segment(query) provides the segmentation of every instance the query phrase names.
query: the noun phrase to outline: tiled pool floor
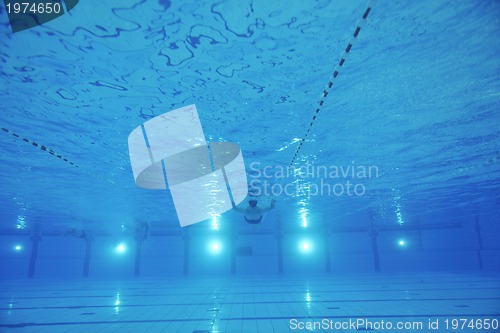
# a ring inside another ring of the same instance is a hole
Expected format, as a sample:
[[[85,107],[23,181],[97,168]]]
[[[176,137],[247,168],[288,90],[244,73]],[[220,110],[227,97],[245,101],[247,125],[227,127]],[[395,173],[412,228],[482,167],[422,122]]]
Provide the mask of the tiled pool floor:
[[[312,277],[272,276],[169,279],[156,279],[140,278],[123,281],[89,280],[57,281],[32,280],[1,282],[0,303],[0,332],[42,333],[47,332],[149,332],[198,332],[304,332],[308,331],[327,332],[387,332],[391,331],[410,332],[494,332],[500,329],[474,329],[470,326],[461,328],[466,319],[482,319],[478,322],[494,324],[493,319],[500,320],[500,275],[464,273],[423,273],[411,274],[340,276],[333,275]],[[398,324],[408,328],[397,329]],[[354,321],[360,326],[352,326]]]

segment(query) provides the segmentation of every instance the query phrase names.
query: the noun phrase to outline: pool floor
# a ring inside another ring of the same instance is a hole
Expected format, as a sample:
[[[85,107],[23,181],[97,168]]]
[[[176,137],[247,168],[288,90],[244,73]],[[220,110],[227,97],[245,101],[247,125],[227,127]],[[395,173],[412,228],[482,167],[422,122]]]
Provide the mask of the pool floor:
[[[139,278],[121,281],[111,280],[30,280],[1,283],[0,332],[121,332],[186,332],[190,333],[243,332],[387,332],[396,330],[397,325],[403,325],[399,332],[494,332],[494,329],[461,328],[460,325],[470,325],[470,319],[484,323],[500,319],[500,274],[453,273],[417,273],[377,275],[330,275],[311,277],[272,276],[168,279]]]

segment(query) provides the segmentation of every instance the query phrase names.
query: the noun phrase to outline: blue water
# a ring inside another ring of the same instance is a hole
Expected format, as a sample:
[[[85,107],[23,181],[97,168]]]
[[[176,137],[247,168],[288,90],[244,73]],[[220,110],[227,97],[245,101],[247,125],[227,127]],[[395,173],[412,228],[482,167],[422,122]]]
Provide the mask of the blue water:
[[[378,1],[365,20],[360,21],[366,9],[365,1],[171,1],[82,1],[68,13],[44,25],[12,34],[5,8],[0,6],[0,217],[0,257],[9,268],[1,280],[27,278],[32,234],[42,235],[34,279],[81,278],[85,241],[63,234],[69,229],[85,230],[94,236],[89,278],[127,279],[134,276],[134,229],[138,221],[148,223],[148,238],[144,243],[140,277],[183,277],[186,236],[190,240],[192,256],[187,274],[199,276],[278,274],[276,241],[283,234],[283,274],[320,274],[338,272],[370,275],[375,270],[373,236],[377,234],[380,272],[437,271],[499,272],[500,266],[500,140],[500,3],[496,1]],[[162,113],[195,103],[207,141],[235,142],[241,147],[249,181],[267,181],[277,192],[259,196],[259,205],[266,208],[274,198],[277,204],[258,227],[249,226],[235,210],[187,228],[180,228],[170,191],[150,191],[135,186],[126,139],[133,129]],[[358,25],[362,27],[337,77],[331,77]],[[224,260],[213,262],[206,248],[219,241]],[[128,255],[120,257],[114,251],[121,241],[128,245]],[[236,265],[231,266],[231,246],[239,247]],[[358,188],[358,194],[347,195],[348,182]],[[315,193],[330,186],[343,193]],[[279,173],[292,165],[298,173]],[[330,81],[332,86],[325,98],[323,91]],[[289,184],[291,193],[278,192]],[[306,262],[300,256],[312,250]]]
[[[78,9],[42,27],[15,34],[9,32],[5,10],[2,14],[2,126],[54,150],[80,166],[79,171],[19,141],[2,135],[2,175],[15,173],[17,177],[4,177],[3,216],[11,219],[19,215],[51,216],[48,225],[61,224],[61,219],[84,217],[90,223],[106,213],[108,225],[148,212],[149,217],[176,228],[175,221],[165,221],[173,207],[165,195],[148,193],[136,189],[130,171],[126,143],[129,132],[145,120],[181,106],[196,104],[207,136],[210,140],[239,142],[248,167],[253,162],[274,166],[290,164],[298,140],[304,136],[320,96],[366,5],[362,2],[336,4],[327,2],[289,5],[212,3],[172,4],[120,2],[121,6],[79,4]],[[321,165],[377,165],[381,176],[367,183],[368,195],[360,200],[317,198],[303,204],[319,206],[323,213],[334,218],[366,207],[393,206],[396,191],[408,216],[447,209],[494,209],[498,201],[498,105],[498,5],[493,1],[480,2],[463,1],[454,3],[421,2],[411,5],[380,2],[369,18],[341,72],[301,153],[301,159]],[[287,198],[279,208],[280,213],[294,217],[300,198]]]

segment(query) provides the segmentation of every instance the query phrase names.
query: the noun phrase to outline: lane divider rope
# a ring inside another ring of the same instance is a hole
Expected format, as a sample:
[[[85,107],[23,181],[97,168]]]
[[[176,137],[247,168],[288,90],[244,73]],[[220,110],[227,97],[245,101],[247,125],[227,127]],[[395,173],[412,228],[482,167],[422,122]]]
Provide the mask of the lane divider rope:
[[[1,127],[3,128],[0,129],[9,134],[10,134],[16,138],[25,142],[48,153],[57,158],[77,168],[79,168],[79,166],[62,155],[57,153],[52,149],[33,141],[23,137],[16,133],[6,128]]]
[[[9,129],[3,127],[0,129],[9,134],[10,134],[16,138],[44,151],[57,158],[69,164],[74,167],[79,168],[80,171],[84,173],[101,181],[114,185],[117,184],[113,181],[103,177],[98,174],[91,172],[89,172],[82,168],[77,164],[70,160],[64,156],[54,151],[54,150],[29,139],[25,138]]]
[[[356,41],[359,34],[366,20],[377,0],[370,0],[367,4],[363,15],[361,19],[359,19],[356,25],[356,28],[351,38],[349,39],[348,44],[344,51],[341,54],[340,60],[333,72],[333,73],[324,89],[317,107],[310,122],[309,126],[304,137],[300,141],[295,152],[290,164],[290,167],[292,167],[296,160],[301,149],[303,144],[307,138],[311,130],[313,125],[317,118],[324,104],[325,100],[329,93],[329,92],[333,85],[334,80],[337,78],[353,46]]]

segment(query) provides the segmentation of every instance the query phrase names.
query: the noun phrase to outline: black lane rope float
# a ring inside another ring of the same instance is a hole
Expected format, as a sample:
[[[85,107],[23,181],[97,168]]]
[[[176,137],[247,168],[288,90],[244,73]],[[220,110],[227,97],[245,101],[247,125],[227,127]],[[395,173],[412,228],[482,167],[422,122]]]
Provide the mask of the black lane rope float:
[[[329,80],[328,84],[326,85],[322,94],[320,100],[311,120],[308,128],[303,138],[301,139],[290,164],[290,167],[292,167],[296,160],[301,149],[303,144],[307,138],[316,119],[320,111],[329,92],[333,85],[333,81],[336,79],[340,72],[358,36],[360,31],[373,7],[376,4],[377,0],[370,0],[367,4],[363,15],[361,19],[357,22],[355,31],[350,39],[346,48],[341,54],[341,58],[339,62],[335,68],[332,75]]]
[[[33,141],[23,137],[16,133],[6,128],[1,127],[3,128],[0,129],[9,134],[10,134],[16,138],[25,142],[48,153],[61,160],[77,168],[79,168],[79,166],[62,155],[57,153],[53,150],[52,149]]]
[[[38,143],[32,140],[25,138],[9,129],[3,127],[0,129],[13,136],[17,139],[25,142],[41,150],[46,152],[55,157],[69,164],[74,167],[78,168],[84,173],[95,178],[110,184],[115,185],[117,184],[113,181],[92,172],[89,172],[81,168],[77,164],[60,154],[56,152],[52,149]]]

